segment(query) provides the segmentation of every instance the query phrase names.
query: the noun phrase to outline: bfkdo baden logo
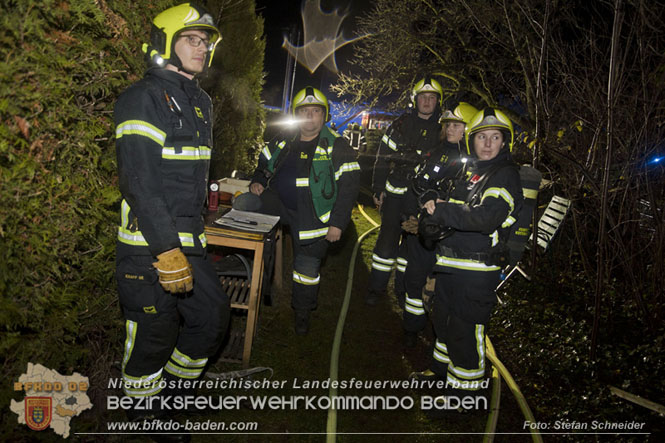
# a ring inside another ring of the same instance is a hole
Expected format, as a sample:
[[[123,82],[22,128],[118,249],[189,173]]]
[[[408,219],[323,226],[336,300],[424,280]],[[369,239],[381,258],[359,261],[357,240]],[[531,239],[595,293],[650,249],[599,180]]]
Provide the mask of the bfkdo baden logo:
[[[13,383],[14,392],[21,392],[25,395],[22,400],[10,399],[10,410],[16,414],[18,425],[27,425],[32,431],[42,431],[50,428],[57,434],[67,439],[70,433],[70,421],[93,406],[87,394],[89,387],[89,379],[76,372],[71,375],[63,375],[56,371],[39,364],[28,363],[26,372],[20,375],[19,380]]]
[[[48,397],[25,397],[25,420],[28,427],[33,430],[40,431],[48,428],[52,418],[52,398]]]

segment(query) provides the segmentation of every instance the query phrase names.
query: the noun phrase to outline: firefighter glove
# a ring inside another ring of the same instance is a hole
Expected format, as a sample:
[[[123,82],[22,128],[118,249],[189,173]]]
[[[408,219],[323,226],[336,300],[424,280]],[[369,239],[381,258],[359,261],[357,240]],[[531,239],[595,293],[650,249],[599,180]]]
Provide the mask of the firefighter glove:
[[[159,282],[165,290],[173,294],[189,292],[193,289],[193,275],[191,266],[187,259],[181,250],[177,248],[160,254],[157,257],[158,261],[153,264],[157,270],[159,275]]]
[[[418,234],[418,225],[419,223],[417,218],[413,216],[410,216],[407,220],[403,221],[401,225],[401,228],[408,233],[413,234]]]

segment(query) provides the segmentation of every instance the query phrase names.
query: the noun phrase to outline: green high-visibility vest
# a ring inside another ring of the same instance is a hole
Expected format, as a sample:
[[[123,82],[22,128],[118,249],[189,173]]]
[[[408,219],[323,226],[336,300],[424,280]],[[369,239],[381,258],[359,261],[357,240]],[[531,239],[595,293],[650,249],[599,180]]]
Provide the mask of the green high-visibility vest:
[[[338,190],[335,179],[335,174],[332,160],[332,156],[334,141],[339,135],[333,132],[324,125],[320,133],[318,143],[311,161],[309,169],[309,177],[297,178],[297,187],[309,187],[313,205],[317,217],[322,223],[327,223],[332,209],[336,200]],[[267,170],[274,174],[278,156],[286,145],[286,141],[278,142],[276,150],[272,153],[267,165]]]

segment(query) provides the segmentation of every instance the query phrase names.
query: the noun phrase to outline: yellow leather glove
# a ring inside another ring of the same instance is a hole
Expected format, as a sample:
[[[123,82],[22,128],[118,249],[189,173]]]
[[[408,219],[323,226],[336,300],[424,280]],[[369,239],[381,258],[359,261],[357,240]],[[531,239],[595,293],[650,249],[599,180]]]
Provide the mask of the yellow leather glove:
[[[415,216],[410,216],[408,220],[402,222],[401,226],[402,230],[412,234],[417,234],[418,232],[418,220]]]
[[[173,294],[189,292],[193,289],[193,275],[191,266],[187,259],[181,250],[177,248],[162,253],[157,256],[158,261],[153,264],[157,270],[159,275],[159,282],[165,290]]]

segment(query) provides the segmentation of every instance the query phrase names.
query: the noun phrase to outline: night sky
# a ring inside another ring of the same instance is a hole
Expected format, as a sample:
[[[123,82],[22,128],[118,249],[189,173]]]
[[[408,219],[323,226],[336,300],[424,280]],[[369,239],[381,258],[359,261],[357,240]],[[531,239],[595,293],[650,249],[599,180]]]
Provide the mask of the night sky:
[[[268,0],[256,0],[256,11],[265,19],[264,30],[266,37],[266,50],[264,64],[264,70],[266,74],[266,83],[264,87],[263,98],[265,104],[272,106],[281,106],[282,96],[288,52],[282,46],[284,35],[288,35],[291,29],[299,30],[302,36],[301,0],[286,0],[282,1]],[[334,9],[350,12],[342,24],[343,34],[346,38],[350,38],[356,34],[356,18],[371,7],[371,0],[320,0],[323,11],[330,12]],[[320,88],[324,93],[329,94],[328,86],[336,81],[338,75],[329,71],[325,67],[321,66],[312,74],[300,65],[295,73],[295,92],[308,85]],[[353,56],[353,43],[340,49],[336,54],[337,65],[340,71],[346,71],[350,69],[347,61]]]

